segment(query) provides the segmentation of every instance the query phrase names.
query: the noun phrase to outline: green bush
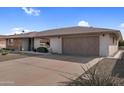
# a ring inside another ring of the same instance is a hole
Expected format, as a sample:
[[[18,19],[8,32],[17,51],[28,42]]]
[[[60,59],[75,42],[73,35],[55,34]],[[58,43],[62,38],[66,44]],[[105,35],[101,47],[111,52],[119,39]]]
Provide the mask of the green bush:
[[[7,55],[8,54],[8,50],[1,50],[1,55]]]
[[[13,51],[13,49],[5,48],[1,48],[3,49],[0,49],[1,50]]]
[[[2,55],[7,55],[9,53],[10,49],[4,48],[0,49],[1,56]]]
[[[0,54],[2,51],[2,49],[0,49]]]
[[[48,53],[48,49],[45,47],[38,47],[36,50],[36,52]]]
[[[119,46],[124,46],[124,40],[120,41],[119,42]]]

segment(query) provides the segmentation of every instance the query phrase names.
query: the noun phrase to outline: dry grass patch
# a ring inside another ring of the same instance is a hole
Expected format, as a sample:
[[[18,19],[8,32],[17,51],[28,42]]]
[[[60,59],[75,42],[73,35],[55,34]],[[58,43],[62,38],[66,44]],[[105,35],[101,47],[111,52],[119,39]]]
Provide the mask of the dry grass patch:
[[[8,54],[6,55],[0,55],[0,62],[11,60],[23,58],[27,57],[29,56],[17,54]]]
[[[78,78],[74,80],[69,78],[70,82],[67,83],[67,85],[76,86],[117,86],[124,85],[124,60],[122,56],[122,59],[113,59],[107,58],[101,61],[97,64],[91,68],[87,71],[83,68],[85,67],[82,67],[83,73],[85,70],[85,73],[81,74]]]

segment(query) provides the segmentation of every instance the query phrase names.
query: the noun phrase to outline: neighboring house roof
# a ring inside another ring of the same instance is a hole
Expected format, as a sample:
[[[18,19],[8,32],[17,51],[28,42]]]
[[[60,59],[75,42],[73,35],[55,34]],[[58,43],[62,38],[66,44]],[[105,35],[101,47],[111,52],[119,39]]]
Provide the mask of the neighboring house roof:
[[[3,39],[7,37],[7,35],[0,35],[0,39]]]
[[[109,33],[114,33],[119,37],[120,37],[121,40],[122,38],[122,36],[120,31],[118,30],[113,29],[99,28],[90,27],[86,27],[74,26],[76,27],[71,27],[63,28],[55,29],[43,31],[38,33],[37,36],[40,36],[38,37],[43,36],[54,36],[63,35],[74,34],[89,33],[100,33],[104,32]]]
[[[7,36],[6,38],[28,38],[35,37],[36,36],[38,32],[31,32],[27,33],[23,33],[21,34],[11,35]]]

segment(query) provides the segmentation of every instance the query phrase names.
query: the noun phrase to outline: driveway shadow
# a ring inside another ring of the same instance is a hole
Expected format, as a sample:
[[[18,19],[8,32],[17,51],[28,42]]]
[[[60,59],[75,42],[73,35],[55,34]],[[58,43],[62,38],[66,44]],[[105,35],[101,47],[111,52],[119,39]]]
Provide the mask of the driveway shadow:
[[[113,68],[112,72],[112,76],[116,76],[117,74],[117,77],[122,78],[124,78],[124,53],[122,53],[121,58],[120,60],[119,58],[116,62],[115,66]]]
[[[79,63],[88,63],[90,61],[96,59],[94,58],[99,58],[97,57],[89,57],[75,56],[64,55],[60,54],[62,55],[57,54],[53,54],[43,55],[29,54],[22,54],[25,55],[34,57],[43,58],[50,59],[62,61],[65,61]]]
[[[46,55],[38,56],[37,57],[50,59],[64,61],[72,62],[81,63],[87,63],[92,60],[96,58],[97,57],[85,57],[79,56],[75,56],[61,55],[54,54],[50,55]]]

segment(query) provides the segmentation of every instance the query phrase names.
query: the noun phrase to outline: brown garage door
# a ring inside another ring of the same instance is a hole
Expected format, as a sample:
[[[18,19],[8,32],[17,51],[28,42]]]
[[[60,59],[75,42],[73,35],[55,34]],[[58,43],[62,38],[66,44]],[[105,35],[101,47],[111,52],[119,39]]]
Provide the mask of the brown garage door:
[[[63,47],[62,45],[63,49],[62,47],[63,54],[79,55],[84,56],[99,56],[99,37],[97,36],[82,36],[80,37],[64,37],[63,40]]]

